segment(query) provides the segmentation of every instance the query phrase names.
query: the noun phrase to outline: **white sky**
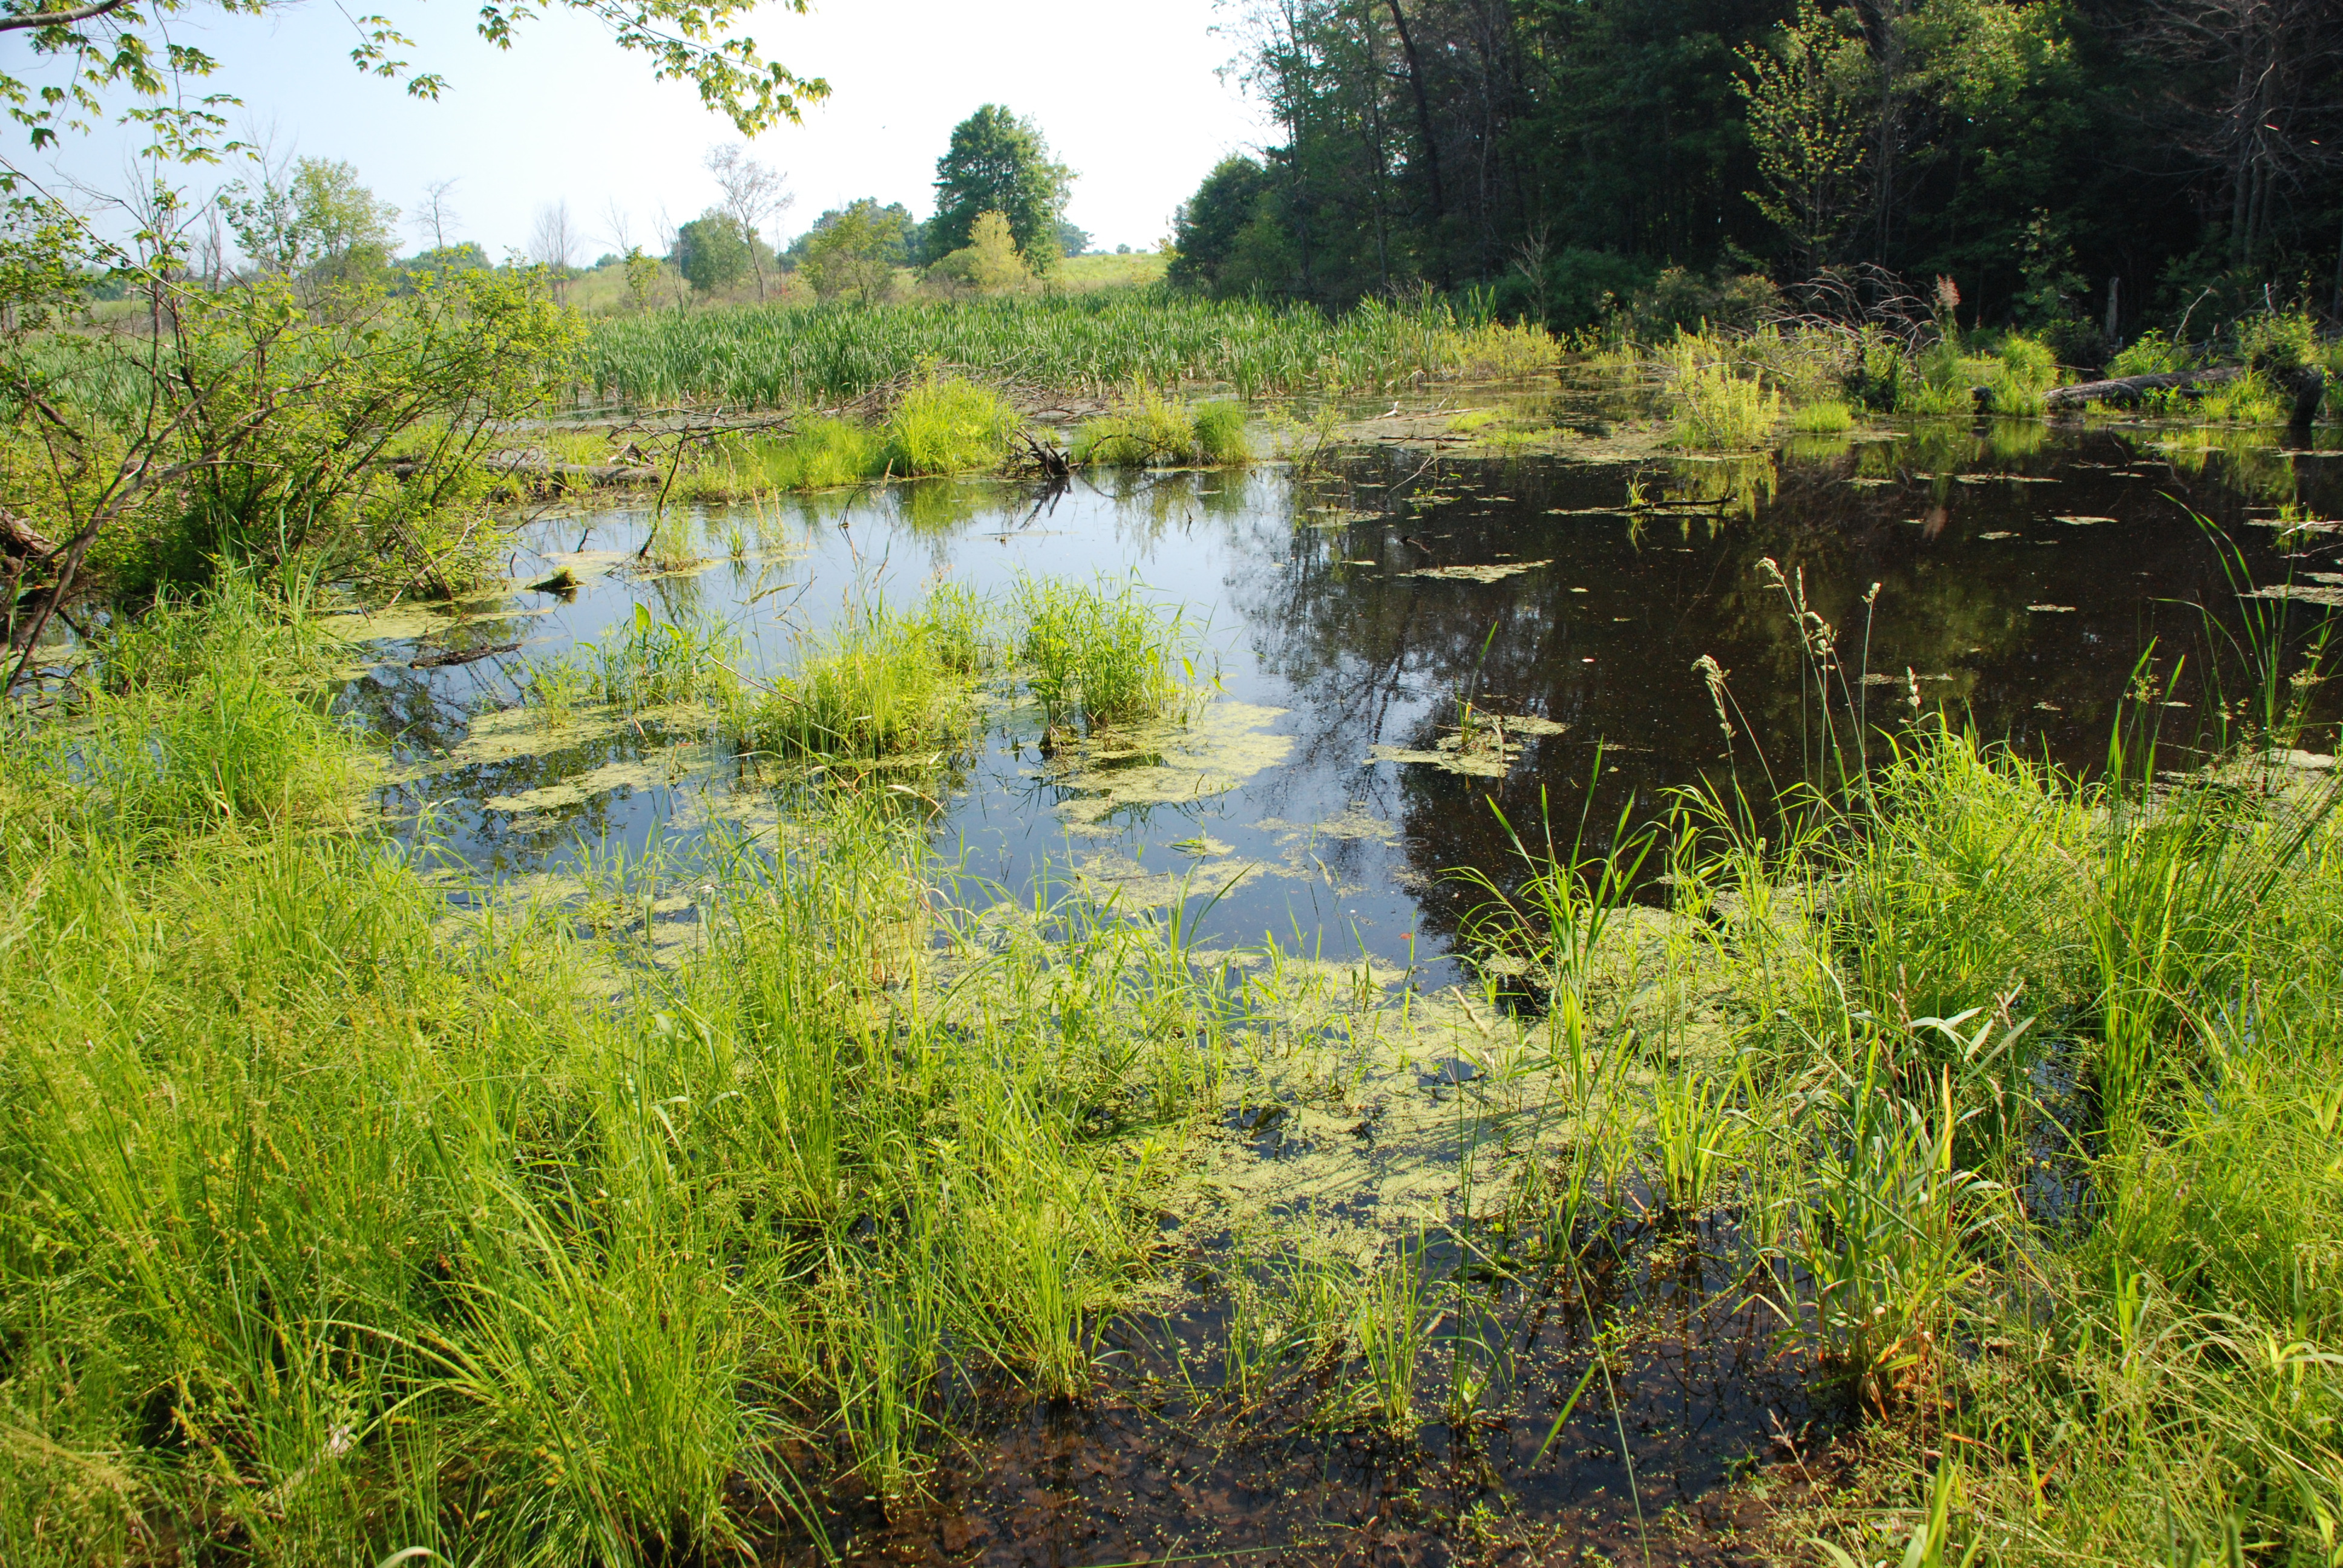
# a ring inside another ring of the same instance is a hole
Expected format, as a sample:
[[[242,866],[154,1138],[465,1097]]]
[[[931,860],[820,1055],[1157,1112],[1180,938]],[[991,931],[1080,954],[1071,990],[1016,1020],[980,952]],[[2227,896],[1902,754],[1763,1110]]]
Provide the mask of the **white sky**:
[[[831,82],[832,97],[752,143],[752,156],[788,173],[797,201],[777,227],[793,234],[828,207],[866,195],[930,213],[934,166],[956,122],[988,100],[1036,118],[1060,158],[1079,172],[1067,216],[1105,246],[1151,247],[1170,228],[1172,212],[1219,158],[1265,138],[1257,106],[1215,75],[1235,52],[1212,0],[820,0],[806,16],[768,4],[747,25],[765,55]],[[428,180],[456,177],[457,234],[497,254],[525,246],[539,206],[566,197],[593,256],[608,246],[609,201],[627,211],[636,242],[652,246],[660,209],[677,223],[696,216],[716,195],[700,160],[712,144],[739,139],[729,122],[703,109],[689,84],[653,82],[648,58],[619,50],[591,20],[563,11],[528,25],[508,54],[477,38],[468,5],[381,6],[417,44],[406,56],[449,82],[437,103],[414,101],[397,85],[361,75],[348,61],[355,15],[378,5],[308,2],[265,18],[178,18],[174,34],[223,61],[223,70],[197,88],[237,95],[251,126],[304,155],[350,160],[377,194],[412,216]],[[101,190],[130,187],[122,135],[67,136],[54,167]],[[0,52],[13,75],[30,68],[18,34]],[[40,170],[20,142],[7,149],[12,161]],[[197,170],[191,184],[227,177]]]

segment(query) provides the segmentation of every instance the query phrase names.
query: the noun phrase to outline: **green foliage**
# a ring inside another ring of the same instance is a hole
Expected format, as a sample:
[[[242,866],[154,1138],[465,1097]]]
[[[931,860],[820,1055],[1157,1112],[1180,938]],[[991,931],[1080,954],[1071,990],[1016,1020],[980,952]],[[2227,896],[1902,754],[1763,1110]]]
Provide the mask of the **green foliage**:
[[[895,267],[910,262],[917,227],[900,204],[881,208],[876,201],[866,198],[822,215],[811,230],[790,247],[799,269],[820,299],[855,298],[873,301],[885,298],[892,284]]]
[[[965,749],[970,739],[972,709],[968,678],[981,667],[990,608],[967,595],[940,595],[918,613],[898,613],[880,601],[857,607],[843,625],[828,633],[801,639],[789,670],[775,678],[736,721],[738,734],[749,746],[794,760],[850,761],[920,760],[937,764]]]
[[[1001,465],[1018,422],[1014,408],[994,389],[932,371],[903,393],[889,415],[885,428],[885,465],[899,476],[945,475],[988,471]]]
[[[1257,160],[1234,154],[1216,166],[1175,215],[1172,240],[1175,253],[1165,276],[1174,287],[1201,289],[1224,298],[1282,286],[1286,278],[1274,261],[1262,265],[1282,244],[1270,204],[1269,174]]]
[[[1756,377],[1743,374],[1719,355],[1714,339],[1685,335],[1670,349],[1671,373],[1668,394],[1675,442],[1685,447],[1723,450],[1745,450],[1768,442],[1784,412],[1782,394],[1765,387]]]
[[[451,1561],[636,1564],[733,1553],[842,1473],[898,1503],[916,1494],[940,1449],[931,1402],[969,1366],[1054,1395],[1087,1389],[1095,1329],[1153,1250],[1160,1181],[1113,1127],[1172,1139],[1217,1097],[1218,1022],[1159,934],[1055,909],[1073,940],[956,962],[953,917],[936,910],[917,825],[840,792],[802,804],[783,854],[737,843],[696,862],[627,861],[589,869],[569,906],[539,913],[472,889],[494,913],[451,919],[447,889],[393,849],[277,811],[160,815],[137,853],[115,828],[116,783],[87,779],[44,739],[0,732],[0,893],[15,914],[0,960],[0,1521],[13,1564],[144,1560],[156,1538],[265,1562],[378,1563],[419,1548]],[[84,724],[201,735],[208,701],[252,672],[217,668],[219,656],[268,653],[267,687],[298,665],[297,619],[223,599],[146,646],[136,695],[96,694]],[[257,793],[334,819],[353,804],[347,741],[309,729],[307,699],[291,691],[259,721],[313,759],[311,777]],[[670,889],[710,910],[701,945],[668,969],[642,961]],[[250,735],[232,729],[188,770],[235,775]],[[774,1455],[792,1432],[839,1455],[835,1469]]]
[[[816,490],[848,486],[876,477],[884,467],[888,449],[881,435],[857,420],[817,417],[781,442],[756,442],[747,454],[766,487],[785,491]]]
[[[986,104],[954,128],[949,148],[937,164],[936,215],[927,226],[925,241],[930,255],[940,259],[977,245],[979,220],[986,214],[1001,215],[1022,265],[1038,274],[1049,274],[1059,257],[1058,226],[1073,176],[1064,166],[1054,162],[1037,126],[1016,116],[1003,106]]]
[[[1765,189],[1749,193],[1749,199],[1789,237],[1803,273],[1812,274],[1832,260],[1858,210],[1867,149],[1862,109],[1872,90],[1869,50],[1849,11],[1824,14],[1817,0],[1799,0],[1794,17],[1781,25],[1771,51],[1745,46],[1739,54],[1745,72],[1734,84],[1746,106],[1748,130]]]
[[[2107,366],[2107,374],[2111,377],[2174,373],[2187,368],[2190,357],[2184,347],[2176,343],[2159,329],[2149,329],[2116,354]]]
[[[69,537],[86,533],[92,568],[122,588],[203,576],[216,557],[271,559],[309,549],[344,576],[443,591],[479,572],[493,540],[477,526],[487,485],[476,464],[507,421],[534,414],[567,376],[578,329],[528,272],[464,272],[428,279],[399,297],[355,289],[328,310],[310,307],[292,282],[275,277],[218,291],[160,285],[156,298],[166,324],[164,353],[151,359],[139,342],[112,335],[55,335],[13,342],[0,357],[0,471],[10,475],[19,501]]]
[[[153,137],[152,149],[161,157],[191,163],[214,161],[237,146],[226,140],[228,96],[196,93],[193,85],[219,69],[217,60],[171,33],[172,19],[188,8],[185,0],[158,0],[138,7],[106,7],[92,16],[74,8],[9,0],[0,14],[24,38],[33,57],[59,61],[64,83],[35,85],[11,74],[0,74],[0,97],[37,149],[55,146],[61,130],[82,130],[120,106],[107,102],[108,90],[121,89],[134,100],[119,118]],[[760,58],[756,41],[732,31],[750,7],[741,0],[654,0],[631,12],[606,12],[583,0],[564,2],[602,22],[620,47],[649,55],[657,78],[691,81],[707,106],[728,116],[745,136],[800,117],[800,104],[827,97],[828,85]],[[362,73],[405,82],[411,95],[436,99],[446,80],[435,72],[414,72],[408,60],[394,52],[412,45],[391,18],[371,14],[357,20],[357,41],[347,55]],[[532,5],[490,0],[477,14],[478,33],[498,48],[510,48],[518,28],[541,13]],[[224,0],[223,11],[260,16],[276,8],[271,0]],[[59,19],[35,25],[31,19],[53,11]]]
[[[2281,375],[2320,364],[2322,355],[2318,323],[2308,312],[2268,312],[2244,318],[2237,327],[2238,355],[2256,371]]]
[[[711,208],[678,229],[676,259],[679,270],[695,291],[704,296],[718,294],[736,285],[751,271],[751,239],[731,215]]]
[[[1480,324],[1443,300],[1370,301],[1332,319],[1311,307],[1216,301],[1152,288],[1073,295],[895,304],[878,310],[830,307],[748,307],[606,320],[595,325],[587,347],[586,374],[596,393],[647,406],[698,397],[753,407],[825,404],[858,397],[940,362],[1061,387],[1103,390],[1137,382],[1169,387],[1190,382],[1218,383],[1246,397],[1327,387],[1378,391],[1458,375],[1519,372],[1553,362],[1556,346],[1542,329],[1513,330]]]
[[[1988,407],[1993,413],[2006,415],[2040,415],[2044,409],[2043,394],[2058,383],[2058,368],[2050,347],[2032,337],[2013,334],[2003,338],[1996,348],[1983,383],[1988,390]]]
[[[999,294],[1021,289],[1031,282],[1033,275],[1014,242],[1009,225],[1001,213],[988,211],[975,217],[969,244],[944,256],[929,268],[928,276],[935,282],[979,295]]]
[[[1163,717],[1178,709],[1186,689],[1182,677],[1191,656],[1192,634],[1179,613],[1167,617],[1144,598],[1136,582],[1102,578],[1088,586],[1029,577],[1020,581],[1016,607],[1022,622],[1017,651],[1030,688],[1054,721],[1080,718],[1093,729],[1117,727]]]
[[[1796,405],[1790,414],[1791,429],[1801,434],[1838,434],[1851,429],[1855,422],[1853,411],[1845,402],[1837,398]]]
[[[1243,463],[1249,457],[1243,407],[1223,401],[1195,407],[1141,385],[1116,404],[1108,413],[1084,421],[1075,435],[1071,453],[1075,463],[1132,467],[1193,465],[1224,466]]]

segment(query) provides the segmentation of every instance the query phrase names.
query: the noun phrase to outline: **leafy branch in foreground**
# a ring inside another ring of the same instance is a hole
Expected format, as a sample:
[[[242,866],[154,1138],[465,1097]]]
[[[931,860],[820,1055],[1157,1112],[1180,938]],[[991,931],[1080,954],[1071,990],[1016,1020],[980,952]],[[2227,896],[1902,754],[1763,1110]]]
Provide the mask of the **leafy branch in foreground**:
[[[228,123],[222,111],[240,102],[227,94],[186,96],[186,83],[215,75],[220,62],[170,35],[171,20],[206,7],[182,0],[100,0],[75,7],[0,0],[0,35],[22,34],[33,60],[55,69],[52,81],[0,71],[0,97],[37,149],[54,146],[63,130],[85,131],[106,111],[105,94],[117,88],[138,101],[122,116],[156,137],[150,152],[178,162],[214,161],[238,145],[221,139]],[[754,0],[558,0],[559,5],[599,20],[620,48],[649,56],[657,79],[690,81],[709,110],[723,114],[747,136],[799,116],[803,104],[826,98],[830,85],[761,57],[755,38],[731,32],[754,7]],[[413,42],[389,15],[369,14],[350,17],[357,36],[349,56],[360,72],[406,83],[411,95],[436,100],[447,83],[437,72],[415,72],[402,54]],[[510,49],[517,29],[548,9],[531,0],[489,0],[480,7],[478,32],[499,49]],[[206,0],[223,14],[258,15],[286,8],[287,0]],[[781,0],[786,10],[803,14],[808,0]]]

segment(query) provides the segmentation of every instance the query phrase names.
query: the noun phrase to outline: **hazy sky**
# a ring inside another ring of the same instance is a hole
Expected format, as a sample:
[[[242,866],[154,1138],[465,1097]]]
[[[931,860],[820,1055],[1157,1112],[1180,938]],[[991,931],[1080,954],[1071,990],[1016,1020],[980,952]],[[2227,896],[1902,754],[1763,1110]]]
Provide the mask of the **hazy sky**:
[[[930,212],[933,173],[952,126],[983,102],[999,101],[1038,120],[1061,158],[1079,172],[1068,216],[1106,246],[1151,246],[1169,229],[1172,212],[1219,157],[1264,138],[1257,106],[1215,75],[1234,52],[1207,0],[819,0],[806,16],[766,5],[748,25],[766,55],[832,84],[831,99],[752,144],[753,156],[787,172],[798,203],[777,226],[793,234],[828,206],[866,195]],[[596,253],[608,244],[606,204],[615,199],[649,247],[661,208],[676,223],[696,216],[716,194],[700,161],[710,145],[739,138],[729,122],[704,110],[689,84],[653,82],[646,58],[619,51],[595,23],[566,12],[529,24],[510,53],[497,52],[472,32],[472,7],[460,3],[384,7],[417,43],[407,57],[449,80],[437,103],[419,102],[349,65],[353,15],[374,6],[310,2],[264,19],[211,17],[199,27],[177,20],[174,33],[225,62],[207,87],[240,96],[252,126],[305,155],[350,160],[377,193],[412,215],[426,182],[454,176],[459,234],[497,254],[526,244],[539,205],[565,198]],[[119,136],[68,136],[60,166],[90,186],[119,190],[127,185]],[[0,55],[21,73],[26,57],[13,34]]]

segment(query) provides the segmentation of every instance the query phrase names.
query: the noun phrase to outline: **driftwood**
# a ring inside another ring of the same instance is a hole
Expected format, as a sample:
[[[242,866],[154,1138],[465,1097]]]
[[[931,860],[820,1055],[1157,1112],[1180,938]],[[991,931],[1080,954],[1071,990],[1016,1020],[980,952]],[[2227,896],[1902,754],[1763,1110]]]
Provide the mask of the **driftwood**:
[[[2044,396],[2046,409],[2074,408],[2097,403],[2134,407],[2150,392],[2171,389],[2187,395],[2230,382],[2246,373],[2245,367],[2228,366],[2197,371],[2147,374],[2073,385],[2052,389]],[[2305,423],[2316,415],[2326,390],[2325,373],[2315,367],[2273,376],[2278,388],[2293,397],[2292,419]]]
[[[472,649],[426,655],[410,661],[410,669],[429,669],[466,665],[499,655],[518,651],[520,646],[518,641]]]

